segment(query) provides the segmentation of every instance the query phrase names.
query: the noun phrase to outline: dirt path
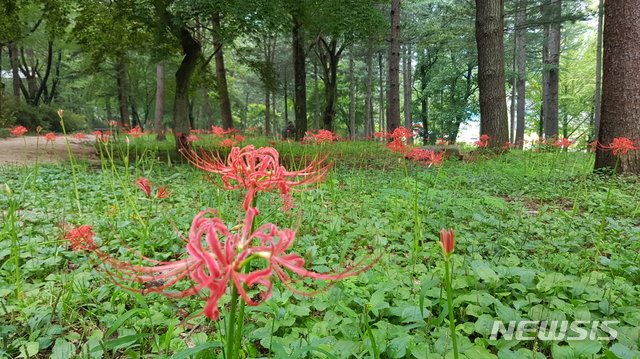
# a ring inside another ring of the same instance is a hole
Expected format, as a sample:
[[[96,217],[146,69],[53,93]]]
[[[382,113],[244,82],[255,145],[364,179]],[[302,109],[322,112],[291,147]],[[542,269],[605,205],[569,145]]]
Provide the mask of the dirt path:
[[[48,142],[42,137],[33,136],[15,137],[13,136],[5,139],[0,139],[0,166],[11,165],[21,165],[25,163],[25,151],[26,153],[26,164],[32,164],[36,162],[36,149],[38,148],[39,155],[37,157],[39,163],[53,163],[59,161],[68,159],[68,152],[64,137],[57,137],[55,141]],[[71,150],[74,158],[79,160],[83,159],[91,161],[98,161],[99,157],[94,147],[95,139],[95,135],[87,135],[87,138],[81,139],[69,138]]]

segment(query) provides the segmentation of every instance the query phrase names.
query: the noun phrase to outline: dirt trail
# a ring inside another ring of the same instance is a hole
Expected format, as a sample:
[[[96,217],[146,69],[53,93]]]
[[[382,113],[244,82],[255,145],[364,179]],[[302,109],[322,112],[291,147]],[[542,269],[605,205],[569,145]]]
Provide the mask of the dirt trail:
[[[37,157],[39,163],[52,163],[64,160],[68,160],[68,152],[64,137],[57,137],[55,141],[48,142],[42,137],[33,136],[15,137],[13,136],[5,139],[0,138],[0,166],[11,165],[21,165],[25,163],[25,152],[26,154],[26,164],[34,164],[36,161],[36,149],[38,148],[39,155]],[[91,161],[99,161],[99,156],[93,146],[95,139],[95,135],[87,135],[87,138],[81,139],[69,138],[71,150],[74,158],[79,160],[83,159]]]

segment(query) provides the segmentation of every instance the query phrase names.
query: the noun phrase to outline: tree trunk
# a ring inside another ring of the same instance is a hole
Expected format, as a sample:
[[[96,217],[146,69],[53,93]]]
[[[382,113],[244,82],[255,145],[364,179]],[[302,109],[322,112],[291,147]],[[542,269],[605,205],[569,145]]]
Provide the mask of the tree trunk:
[[[305,66],[306,56],[304,49],[304,35],[302,31],[302,24],[298,18],[293,18],[293,51],[294,73],[294,100],[295,126],[296,130],[295,139],[298,140],[302,139],[307,131],[306,84],[306,70]]]
[[[355,92],[354,69],[354,65],[353,52],[352,49],[349,53],[349,70],[350,92],[350,139],[355,140],[356,131],[355,130],[356,106]]]
[[[45,70],[45,74],[42,78],[40,82],[39,86],[37,86],[37,91],[34,97],[33,102],[34,106],[38,105],[43,94],[47,86],[47,84],[50,74],[53,62],[53,41],[48,41],[48,52],[46,65]]]
[[[545,105],[544,120],[545,138],[557,137],[558,133],[558,113],[559,115],[558,102],[559,70],[561,27],[560,17],[561,13],[561,0],[551,0],[549,4],[549,19],[550,23],[548,26],[548,55],[544,64],[544,70],[547,74],[546,79],[546,86],[547,93],[543,95],[547,103]]]
[[[155,106],[154,127],[154,131],[156,135],[156,139],[159,141],[165,141],[165,135],[163,125],[164,104],[165,94],[164,67],[164,60],[160,60],[157,65],[156,78],[157,83],[156,86],[156,102]]]
[[[383,61],[382,52],[378,52],[379,74],[379,132],[385,132],[385,115],[384,90],[384,78]]]
[[[372,61],[373,52],[372,47],[369,46],[367,56],[367,79],[365,101],[365,137],[371,137],[374,131],[372,112],[373,108],[372,103],[372,80],[373,76]]]
[[[320,128],[320,114],[321,116],[320,99],[318,82],[318,78],[317,65],[314,61],[314,70],[315,90],[316,112],[315,120],[316,126],[315,124],[315,129],[317,132]]]
[[[333,39],[328,43],[322,38],[320,38],[318,46],[319,48],[317,54],[323,66],[323,70],[324,74],[323,79],[325,86],[325,108],[323,116],[323,126],[325,130],[332,131],[333,129],[333,119],[335,115],[335,107],[337,99],[337,70],[341,53],[344,49],[344,47],[337,48],[337,40]]]
[[[197,65],[197,61],[201,53],[201,45],[195,39],[187,28],[180,28],[181,38],[181,44],[184,56],[179,68],[176,73],[176,85],[173,114],[174,120],[174,131],[176,135],[176,145],[178,150],[185,148],[190,148],[187,138],[189,134],[189,127],[190,123],[189,114],[190,107],[189,100],[189,84],[193,73]]]
[[[593,127],[594,129],[592,139],[597,139],[599,131],[601,115],[601,104],[602,72],[602,35],[604,11],[604,0],[600,0],[598,7],[597,43],[596,48],[596,77],[595,84],[594,107]]]
[[[217,77],[218,95],[221,112],[222,128],[226,130],[234,128],[233,124],[231,108],[224,61],[223,46],[219,32],[220,26],[220,14],[216,12],[213,16],[213,37],[215,57],[215,64]]]
[[[20,102],[21,82],[19,68],[19,57],[17,44],[14,42],[10,42],[9,47],[10,61],[12,69],[13,87],[13,95],[16,102]]]
[[[517,23],[518,29],[516,30],[517,56],[517,80],[516,84],[517,94],[517,115],[515,140],[521,150],[523,147],[525,124],[526,81],[526,8],[527,0],[521,0],[519,3],[519,7],[517,17]]]
[[[271,93],[270,91],[267,87],[265,90],[265,131],[267,135],[270,135],[272,131],[271,128],[271,117],[270,119],[271,112],[271,108],[270,99]]]
[[[393,132],[396,128],[400,126],[400,96],[399,79],[400,45],[400,0],[391,0],[391,11],[390,15],[391,21],[391,38],[389,58],[389,69],[388,110],[388,131]]]
[[[404,91],[404,108],[405,126],[408,130],[412,131],[413,123],[411,113],[412,87],[412,54],[410,46],[407,46],[406,58],[404,58],[403,69]],[[413,144],[413,136],[407,139],[409,144]]]
[[[508,140],[508,125],[505,88],[505,64],[503,31],[504,27],[503,11],[504,7],[503,0],[476,0],[476,36],[478,55],[478,69],[479,99],[481,118],[481,134],[485,134],[491,137],[490,147],[500,148]]]
[[[119,60],[116,65],[117,79],[118,93],[119,105],[120,121],[123,126],[130,124],[129,119],[129,110],[127,98],[126,73],[125,65],[123,60]]]
[[[601,121],[598,141],[606,146],[612,143],[614,138],[625,137],[637,142],[640,137],[640,123],[637,118],[640,111],[640,93],[637,88],[640,81],[640,23],[637,18],[640,11],[640,0],[630,0],[628,1],[605,1],[603,68]],[[618,172],[640,174],[640,150],[632,150],[625,154],[620,156],[620,162],[618,166]],[[596,152],[595,168],[614,167],[616,163],[616,158],[610,150],[604,150],[599,148]]]

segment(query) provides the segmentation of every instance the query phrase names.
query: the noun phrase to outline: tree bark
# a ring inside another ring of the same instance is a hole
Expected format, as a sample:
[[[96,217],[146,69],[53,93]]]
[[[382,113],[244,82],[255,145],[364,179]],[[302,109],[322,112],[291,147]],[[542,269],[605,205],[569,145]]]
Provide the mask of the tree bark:
[[[605,1],[603,68],[601,121],[598,141],[606,146],[612,143],[614,138],[626,137],[637,143],[640,138],[640,123],[638,119],[640,108],[640,0],[630,0],[628,1]],[[632,150],[625,154],[620,156],[620,162],[618,166],[618,172],[640,174],[640,150]],[[616,158],[611,151],[598,148],[596,152],[595,168],[614,167],[616,163]]]
[[[189,83],[197,64],[198,59],[201,53],[201,45],[192,35],[186,27],[180,28],[181,39],[181,44],[184,56],[182,61],[175,75],[176,79],[176,85],[173,114],[174,120],[174,131],[176,135],[176,145],[178,150],[185,148],[190,148],[187,138],[189,131],[190,122],[189,115],[190,106],[189,101]]]
[[[325,130],[332,131],[333,127],[333,120],[335,113],[335,107],[337,99],[337,70],[341,53],[344,49],[344,47],[338,48],[337,40],[333,39],[328,42],[324,39],[320,37],[317,49],[317,54],[322,64],[324,74],[323,79],[325,86],[325,108],[323,116],[323,126]]]
[[[219,33],[220,25],[220,13],[215,13],[213,16],[212,26],[213,24],[213,37],[215,57],[215,62],[217,78],[218,91],[218,95],[221,112],[222,128],[226,130],[233,128],[232,114],[225,68],[223,50],[223,44]]]
[[[379,77],[379,131],[384,132],[386,127],[385,124],[385,116],[386,110],[385,112],[384,93],[384,78],[383,61],[382,52],[378,53]]]
[[[403,69],[404,97],[404,110],[405,126],[408,130],[412,131],[413,123],[411,113],[412,87],[412,52],[410,46],[407,46],[406,50],[406,57],[404,58]],[[407,139],[409,144],[413,144],[413,136]]]
[[[498,148],[508,141],[508,125],[505,88],[505,67],[504,44],[504,20],[503,13],[504,5],[503,0],[476,0],[476,36],[478,55],[478,69],[479,99],[481,118],[481,134],[485,134],[491,137],[490,147]]]
[[[356,107],[355,90],[354,72],[354,68],[353,49],[349,53],[349,70],[350,92],[350,139],[355,140],[356,131],[355,130]]]
[[[304,49],[304,38],[302,30],[302,23],[298,18],[294,18],[292,31],[293,41],[294,83],[295,91],[294,100],[295,126],[296,130],[295,138],[298,140],[302,139],[307,131],[306,84],[306,55]]]
[[[121,58],[116,65],[118,93],[119,105],[120,121],[124,127],[125,126],[130,124],[129,117],[129,110],[127,96],[127,89],[126,70],[124,62]]]
[[[315,129],[317,132],[320,128],[320,118],[321,114],[320,101],[318,78],[317,64],[314,61],[314,70],[315,92],[316,111],[315,120]]]
[[[544,120],[545,138],[557,137],[558,133],[558,116],[559,112],[558,103],[559,67],[561,28],[560,16],[561,14],[561,0],[550,0],[549,7],[549,19],[550,23],[548,26],[548,55],[544,64],[544,70],[547,74],[546,79],[546,89],[547,93],[542,96],[546,101],[544,115]]]
[[[18,48],[16,42],[11,42],[9,45],[10,61],[12,69],[13,89],[13,95],[16,102],[20,102],[21,82],[19,68],[18,52]]]
[[[213,121],[213,112],[211,107],[210,100],[208,93],[208,91],[206,88],[202,90],[203,100],[205,108],[205,112],[207,117],[207,129],[210,130],[214,124]]]
[[[517,92],[516,129],[515,140],[519,148],[522,149],[523,147],[525,124],[526,81],[526,26],[525,28],[527,14],[526,13],[526,8],[527,0],[520,0],[517,17],[516,44],[517,42],[517,75],[516,88]]]
[[[597,43],[596,48],[596,76],[595,83],[594,106],[594,111],[593,126],[594,130],[592,139],[597,139],[599,131],[601,115],[601,104],[602,82],[602,44],[604,9],[604,0],[600,0],[598,7]]]
[[[372,47],[369,46],[367,56],[367,79],[365,101],[365,137],[369,137],[373,135],[374,129],[372,111],[373,110],[372,101],[372,81],[373,75],[372,62],[373,52]]]
[[[154,127],[154,131],[156,135],[156,139],[159,141],[165,141],[165,135],[163,125],[164,103],[165,97],[164,60],[160,60],[157,65],[156,78],[156,101],[155,106]]]
[[[391,38],[389,58],[389,69],[388,110],[388,131],[393,132],[396,128],[400,126],[400,91],[399,84],[400,42],[400,0],[392,0],[390,16],[391,20]]]

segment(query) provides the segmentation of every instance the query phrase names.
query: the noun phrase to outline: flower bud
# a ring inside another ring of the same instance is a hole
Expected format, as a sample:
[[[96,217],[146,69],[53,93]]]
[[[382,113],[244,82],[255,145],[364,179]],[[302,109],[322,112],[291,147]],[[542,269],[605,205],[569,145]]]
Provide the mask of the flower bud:
[[[64,110],[60,109],[59,111],[58,109],[58,113],[59,117],[63,117],[64,115]]]

